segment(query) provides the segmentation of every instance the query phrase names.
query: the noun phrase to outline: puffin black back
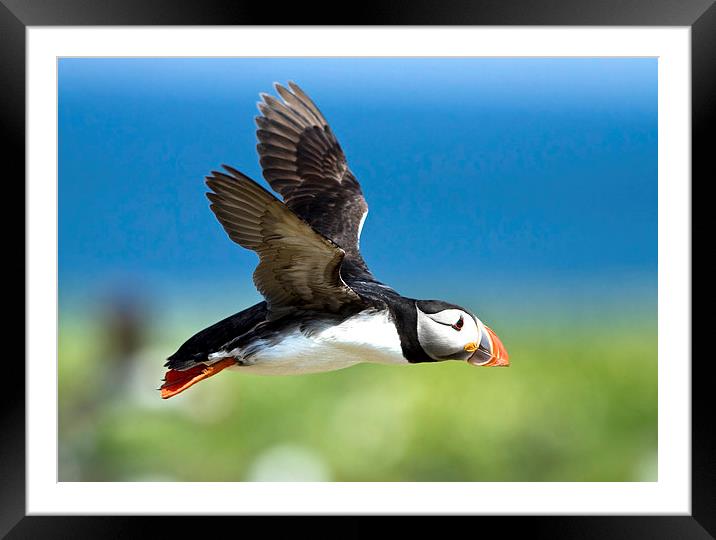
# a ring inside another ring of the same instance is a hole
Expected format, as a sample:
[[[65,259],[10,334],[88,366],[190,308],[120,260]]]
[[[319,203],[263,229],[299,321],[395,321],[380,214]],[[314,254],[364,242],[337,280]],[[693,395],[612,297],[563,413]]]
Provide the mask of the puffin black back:
[[[236,337],[244,334],[266,319],[266,302],[262,301],[247,309],[226,318],[202,330],[187,340],[175,353],[168,357],[164,367],[176,370],[188,369],[197,363],[203,362],[211,352],[216,350]]]

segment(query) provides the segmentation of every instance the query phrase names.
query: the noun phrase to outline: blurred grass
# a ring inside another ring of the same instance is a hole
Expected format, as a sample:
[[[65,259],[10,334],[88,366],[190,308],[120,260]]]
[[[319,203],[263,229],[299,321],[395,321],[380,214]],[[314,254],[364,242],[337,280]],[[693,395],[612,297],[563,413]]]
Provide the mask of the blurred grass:
[[[655,311],[624,304],[623,308],[606,307],[586,318],[554,312],[494,326],[510,353],[512,365],[509,369],[484,369],[457,362],[404,366],[361,365],[330,373],[289,377],[262,377],[227,371],[170,400],[161,400],[156,389],[163,374],[163,359],[200,327],[161,323],[147,324],[145,344],[130,358],[110,358],[101,317],[77,310],[61,314],[59,347],[60,437],[60,481],[175,480],[179,481],[302,480],[370,481],[656,481],[657,429],[657,348]]]

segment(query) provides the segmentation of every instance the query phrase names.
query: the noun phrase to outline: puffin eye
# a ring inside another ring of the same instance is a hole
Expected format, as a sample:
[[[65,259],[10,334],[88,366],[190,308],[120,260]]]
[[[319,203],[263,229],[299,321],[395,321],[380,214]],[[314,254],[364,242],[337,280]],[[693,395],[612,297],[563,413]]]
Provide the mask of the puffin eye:
[[[451,325],[455,330],[459,331],[462,329],[464,322],[463,316],[461,315],[459,319],[455,324]]]

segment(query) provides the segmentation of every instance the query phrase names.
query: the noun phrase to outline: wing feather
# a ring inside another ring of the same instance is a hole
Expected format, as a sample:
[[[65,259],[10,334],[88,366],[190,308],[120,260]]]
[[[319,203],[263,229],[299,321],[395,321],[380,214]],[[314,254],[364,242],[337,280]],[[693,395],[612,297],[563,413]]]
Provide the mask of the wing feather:
[[[274,190],[281,194],[286,205],[322,235],[329,238],[345,250],[348,259],[363,270],[369,272],[359,252],[359,236],[368,208],[357,180],[349,168],[342,149],[323,115],[307,94],[294,83],[289,81],[287,88],[279,84],[275,85],[279,98],[266,94],[261,94],[262,101],[258,105],[261,115],[256,118],[258,143],[257,147],[264,176]]]
[[[207,193],[211,209],[231,239],[240,245],[257,253],[260,260],[254,274],[254,283],[261,294],[266,298],[271,319],[276,318],[295,308],[313,309],[338,312],[347,304],[361,303],[360,297],[344,283],[340,275],[340,267],[346,253],[338,245],[321,235],[274,196],[246,176],[227,166],[223,166],[230,174],[214,171],[205,181],[212,192]]]

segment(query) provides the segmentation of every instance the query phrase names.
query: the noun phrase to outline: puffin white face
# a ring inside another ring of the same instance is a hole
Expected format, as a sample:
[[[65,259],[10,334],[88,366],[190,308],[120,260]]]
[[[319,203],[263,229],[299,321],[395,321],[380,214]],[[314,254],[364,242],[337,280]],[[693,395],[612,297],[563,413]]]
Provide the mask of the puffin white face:
[[[497,336],[476,317],[464,310],[455,307],[451,307],[434,312],[424,311],[420,308],[419,302],[416,302],[417,320],[417,332],[418,340],[425,353],[433,359],[438,361],[445,360],[465,360],[474,365],[483,366],[500,365],[504,366],[509,365],[507,354]],[[422,302],[424,306],[429,303]]]

